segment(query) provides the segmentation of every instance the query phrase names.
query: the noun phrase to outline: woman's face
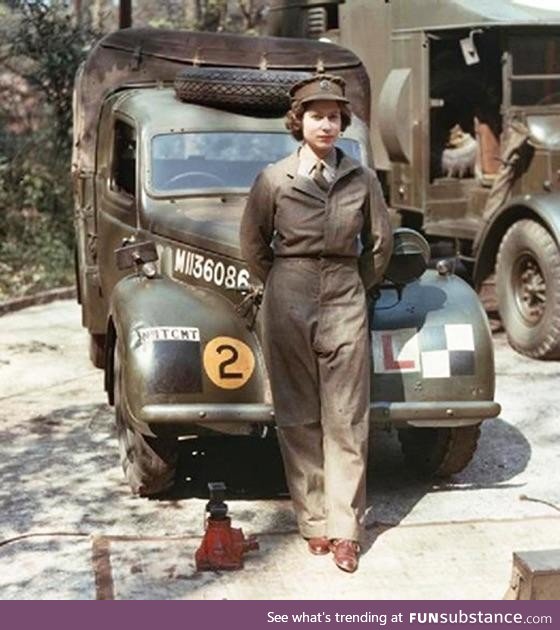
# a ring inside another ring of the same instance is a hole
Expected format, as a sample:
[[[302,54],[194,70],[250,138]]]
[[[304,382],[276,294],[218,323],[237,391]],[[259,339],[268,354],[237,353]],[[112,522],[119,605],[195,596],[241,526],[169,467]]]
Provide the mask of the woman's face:
[[[303,114],[302,125],[303,139],[319,158],[323,158],[329,153],[340,134],[341,130],[341,114],[339,104],[335,101],[320,100],[311,102]]]

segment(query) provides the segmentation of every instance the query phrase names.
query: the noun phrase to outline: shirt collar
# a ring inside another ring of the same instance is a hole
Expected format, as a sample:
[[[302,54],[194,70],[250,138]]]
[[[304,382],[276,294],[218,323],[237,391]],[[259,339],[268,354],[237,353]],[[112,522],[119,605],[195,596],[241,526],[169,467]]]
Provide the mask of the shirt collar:
[[[313,176],[313,171],[317,162],[320,161],[318,157],[307,144],[303,144],[299,152],[299,164],[298,173],[304,175],[311,177]],[[321,160],[324,164],[327,176],[334,176],[337,165],[337,158],[336,149],[333,147],[326,157]]]

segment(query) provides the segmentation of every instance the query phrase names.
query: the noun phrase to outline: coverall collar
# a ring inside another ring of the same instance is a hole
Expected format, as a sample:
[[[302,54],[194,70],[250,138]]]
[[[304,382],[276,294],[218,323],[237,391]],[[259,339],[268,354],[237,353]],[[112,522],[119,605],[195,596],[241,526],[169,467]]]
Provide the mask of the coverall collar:
[[[287,176],[293,180],[292,187],[301,192],[324,202],[328,197],[328,192],[321,189],[311,178],[298,175],[299,155],[299,148],[285,159],[286,172]],[[335,186],[338,181],[353,171],[359,169],[362,165],[356,160],[347,155],[337,148],[337,157],[338,165],[336,171],[335,178],[331,185],[331,189]]]

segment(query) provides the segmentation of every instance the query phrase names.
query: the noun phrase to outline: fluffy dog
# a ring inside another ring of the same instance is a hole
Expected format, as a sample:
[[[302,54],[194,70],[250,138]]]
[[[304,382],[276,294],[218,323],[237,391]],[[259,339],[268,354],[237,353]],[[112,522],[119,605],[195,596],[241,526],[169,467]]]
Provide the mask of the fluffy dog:
[[[464,132],[458,123],[450,130],[449,139],[445,149],[443,150],[441,163],[442,171],[446,177],[456,177],[461,178],[475,175],[475,168],[477,156],[477,141],[468,133]]]

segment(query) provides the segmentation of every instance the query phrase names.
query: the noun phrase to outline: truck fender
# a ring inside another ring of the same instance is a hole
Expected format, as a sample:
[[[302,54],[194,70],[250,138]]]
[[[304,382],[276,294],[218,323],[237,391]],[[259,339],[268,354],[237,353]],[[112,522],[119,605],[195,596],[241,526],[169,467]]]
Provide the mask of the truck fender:
[[[124,277],[115,287],[112,293],[107,332],[106,367],[105,385],[110,403],[114,402],[113,395],[114,387],[113,360],[117,344],[124,369],[123,395],[133,420],[141,415],[141,409],[151,404],[242,403],[268,402],[270,398],[267,373],[257,336],[235,310],[235,306],[224,297],[200,287],[189,286],[174,282],[162,275],[151,279],[140,275]],[[142,432],[149,433],[149,428],[137,426]]]
[[[486,315],[477,295],[465,281],[453,274],[443,274],[428,269],[420,279],[405,286],[400,302],[395,299],[394,292],[383,291],[376,304],[371,324],[372,333],[374,377],[372,381],[372,400],[379,402],[388,397],[395,402],[420,403],[439,401],[470,401],[489,402],[493,400],[495,391],[494,355],[491,333]],[[447,362],[448,373],[437,373],[440,358]],[[456,359],[463,364],[453,366]],[[459,351],[456,356],[450,350]]]
[[[560,192],[518,196],[513,198],[490,217],[485,225],[476,238],[473,247],[476,257],[473,275],[474,286],[478,290],[485,279],[493,273],[500,243],[505,233],[513,223],[521,219],[532,219],[547,228],[556,242],[560,244]]]

